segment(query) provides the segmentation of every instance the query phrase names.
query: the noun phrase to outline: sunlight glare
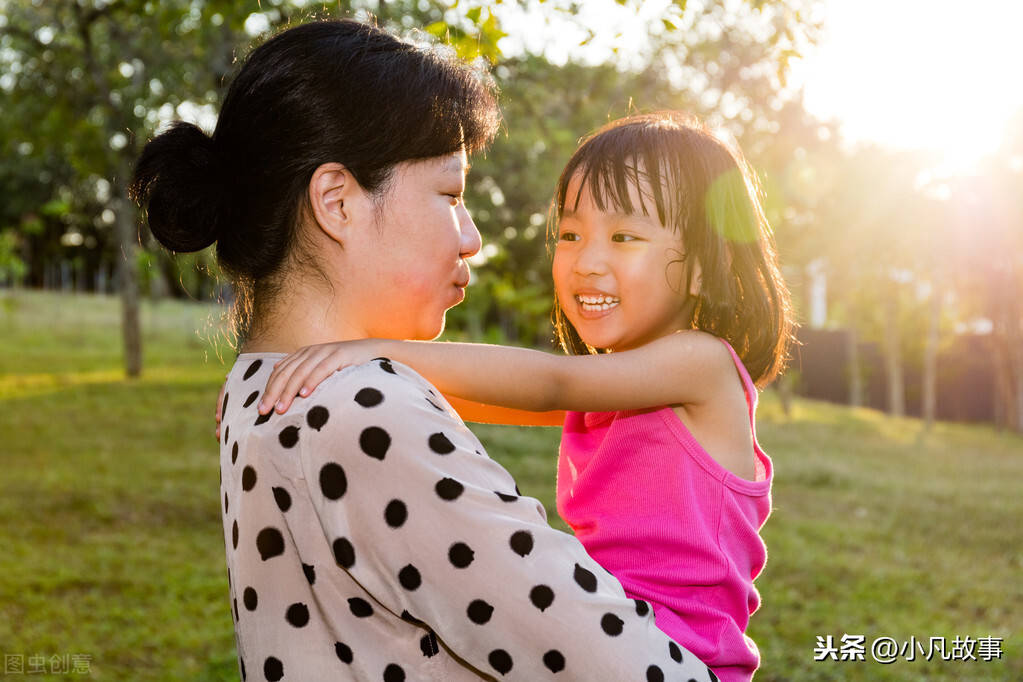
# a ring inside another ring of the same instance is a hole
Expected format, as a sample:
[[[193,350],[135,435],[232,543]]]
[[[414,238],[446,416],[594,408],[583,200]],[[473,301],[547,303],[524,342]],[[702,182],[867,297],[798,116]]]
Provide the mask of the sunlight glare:
[[[826,4],[824,35],[817,49],[795,66],[794,79],[805,84],[806,107],[817,116],[839,120],[845,137],[854,142],[874,142],[894,148],[939,151],[944,157],[943,167],[952,172],[965,172],[981,158],[995,151],[1003,139],[1010,116],[1023,107],[1023,90],[1015,81],[1014,72],[1023,62],[1023,43],[1016,33],[1023,22],[1023,3],[983,0],[965,5],[960,2],[916,0],[823,0]]]

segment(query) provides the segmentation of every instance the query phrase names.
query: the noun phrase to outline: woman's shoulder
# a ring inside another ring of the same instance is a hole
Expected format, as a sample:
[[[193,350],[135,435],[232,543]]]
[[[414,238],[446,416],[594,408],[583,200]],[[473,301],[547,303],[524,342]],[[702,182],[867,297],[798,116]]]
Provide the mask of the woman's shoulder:
[[[385,357],[381,357],[359,364],[349,366],[337,371],[322,382],[304,403],[317,396],[346,396],[354,390],[353,398],[358,402],[370,402],[376,399],[376,395],[386,386],[390,391],[405,394],[424,392],[428,395],[439,395],[436,389],[424,378],[410,367]],[[295,406],[301,402],[296,399]]]
[[[297,398],[288,412],[307,413],[319,406],[357,410],[386,405],[388,413],[393,415],[396,408],[406,415],[411,417],[412,408],[429,407],[430,411],[461,422],[435,387],[411,367],[384,357],[356,365],[352,365],[339,370],[321,382],[306,399]]]

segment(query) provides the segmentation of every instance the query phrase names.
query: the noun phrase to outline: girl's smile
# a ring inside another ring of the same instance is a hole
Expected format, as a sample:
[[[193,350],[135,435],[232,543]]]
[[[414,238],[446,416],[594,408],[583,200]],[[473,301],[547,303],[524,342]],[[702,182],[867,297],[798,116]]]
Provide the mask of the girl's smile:
[[[578,305],[581,315],[587,319],[596,319],[611,313],[620,304],[621,300],[619,297],[595,290],[583,290],[576,293],[574,298]]]

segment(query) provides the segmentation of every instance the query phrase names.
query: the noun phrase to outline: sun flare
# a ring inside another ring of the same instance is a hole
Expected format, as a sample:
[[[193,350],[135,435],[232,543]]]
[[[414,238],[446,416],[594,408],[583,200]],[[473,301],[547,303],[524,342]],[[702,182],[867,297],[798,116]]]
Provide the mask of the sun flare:
[[[983,0],[968,4],[922,0],[825,0],[824,34],[818,47],[795,67],[795,77],[805,85],[806,107],[817,115],[838,120],[850,141],[874,142],[891,147],[939,152],[943,159],[941,165],[951,172],[967,172],[980,159],[996,151],[1004,138],[1012,115],[1023,108],[1023,89],[1018,87],[1014,73],[1023,62],[1023,41],[1019,41],[1018,28],[1023,22],[1023,3]]]

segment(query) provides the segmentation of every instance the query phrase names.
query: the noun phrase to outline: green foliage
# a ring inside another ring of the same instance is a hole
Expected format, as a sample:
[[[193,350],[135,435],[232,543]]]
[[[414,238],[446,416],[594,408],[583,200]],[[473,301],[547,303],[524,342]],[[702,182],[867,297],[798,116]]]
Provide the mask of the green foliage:
[[[17,254],[18,236],[14,230],[10,229],[0,230],[0,282],[9,281],[18,282],[25,275],[27,268],[24,262]]]

